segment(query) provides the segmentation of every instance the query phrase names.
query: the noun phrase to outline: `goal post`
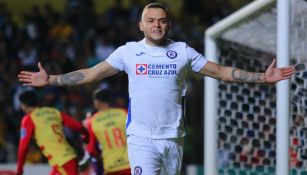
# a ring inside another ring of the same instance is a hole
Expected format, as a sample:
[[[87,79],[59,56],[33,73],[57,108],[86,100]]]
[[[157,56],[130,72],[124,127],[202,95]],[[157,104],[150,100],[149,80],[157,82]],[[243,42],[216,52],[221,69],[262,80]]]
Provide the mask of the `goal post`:
[[[222,115],[219,109],[219,101],[217,97],[222,94],[219,91],[219,82],[211,78],[207,77],[205,79],[205,85],[204,89],[205,93],[204,113],[205,117],[204,122],[205,129],[204,138],[204,145],[205,149],[204,154],[204,159],[205,175],[217,175],[218,171],[217,160],[218,136],[217,132],[218,128],[218,115]],[[221,50],[218,41],[225,31],[248,20],[276,4],[276,0],[257,0],[244,7],[218,23],[206,30],[205,37],[205,56],[211,61],[219,63],[219,59]],[[289,107],[289,81],[277,83],[277,114],[278,118],[277,127],[277,156],[276,173],[279,175],[289,175],[289,164],[288,166],[289,158],[288,154],[289,146],[285,143],[289,143],[289,134],[287,129],[279,129],[288,125]],[[289,63],[289,42],[287,39],[287,35],[289,40],[289,22],[280,22],[282,18],[289,19],[289,1],[285,0],[279,0],[278,5],[278,41],[277,65],[278,67],[283,66],[287,66]],[[288,49],[288,53],[284,51]],[[255,94],[258,91],[254,91]]]
[[[289,117],[290,111],[289,113],[290,106],[289,108],[290,101],[289,94],[290,86],[289,80],[285,80],[277,83],[277,102],[276,106],[277,112],[276,149],[277,153],[276,158],[276,174],[281,175],[289,175],[289,130],[284,128],[289,128]],[[276,52],[277,58],[277,67],[289,66],[290,48],[289,40],[290,36],[290,4],[289,0],[278,0],[277,3],[277,54]]]

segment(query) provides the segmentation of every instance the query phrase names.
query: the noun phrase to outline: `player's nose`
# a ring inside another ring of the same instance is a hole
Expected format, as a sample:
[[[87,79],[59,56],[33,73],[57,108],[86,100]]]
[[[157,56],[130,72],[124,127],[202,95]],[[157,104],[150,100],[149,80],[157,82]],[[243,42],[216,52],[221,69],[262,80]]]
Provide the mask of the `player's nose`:
[[[161,26],[159,21],[157,19],[156,22],[155,20],[153,24],[154,26],[155,27],[160,27]]]

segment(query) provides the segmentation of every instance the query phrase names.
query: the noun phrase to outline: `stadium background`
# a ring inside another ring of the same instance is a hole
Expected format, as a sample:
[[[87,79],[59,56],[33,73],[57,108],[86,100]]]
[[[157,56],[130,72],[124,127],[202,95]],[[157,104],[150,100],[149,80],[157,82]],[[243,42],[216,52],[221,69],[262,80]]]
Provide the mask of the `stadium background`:
[[[18,95],[24,88],[17,80],[17,75],[20,70],[36,70],[36,62],[40,60],[50,73],[57,74],[68,72],[79,68],[90,67],[105,59],[114,49],[128,41],[142,39],[142,33],[138,31],[138,21],[143,5],[151,1],[125,0],[121,1],[103,0],[69,0],[65,1],[57,0],[50,1],[32,0],[20,2],[19,0],[1,0],[0,5],[0,121],[0,163],[16,163],[16,151],[18,144],[20,121],[23,115],[19,108]],[[172,13],[173,26],[170,35],[174,40],[183,40],[203,54],[203,36],[205,29],[251,1],[252,0],[230,0],[226,1],[218,0],[211,1],[189,0],[176,0],[168,1],[159,1],[166,3]],[[56,107],[74,116],[80,121],[84,119],[86,112],[92,111],[91,94],[98,87],[111,89],[116,98],[114,105],[120,107],[127,107],[127,77],[123,72],[117,75],[97,83],[80,87],[69,88],[49,87],[36,89],[42,99],[41,104]],[[184,167],[190,164],[203,165],[203,98],[203,78],[193,73],[188,84],[189,88],[187,99],[187,133],[184,158]],[[220,116],[220,135],[219,143],[228,142],[234,142],[239,143],[238,139],[231,135],[224,136],[223,131],[234,133],[235,120],[239,121],[239,119],[223,118],[229,111],[236,112],[236,103],[230,102],[228,92],[235,94],[231,85],[221,85],[220,102],[222,107],[219,112]],[[274,124],[275,115],[272,119],[266,119],[261,127],[269,132],[262,137],[273,140],[260,143],[269,147],[274,148],[274,128],[267,127],[267,124]],[[241,68],[260,70],[266,68],[256,60],[252,62],[244,60],[244,54],[250,59],[250,52],[254,57],[258,53],[245,51],[240,57],[245,64]],[[32,164],[46,162],[33,144],[29,151],[28,162]],[[230,55],[239,53],[235,44],[226,44],[222,49],[234,51],[225,53],[226,57],[221,59],[222,64],[237,65],[229,61]],[[274,87],[264,87],[260,86],[252,87],[247,86],[239,89],[240,93],[257,94],[262,88],[274,92]],[[240,157],[234,152],[230,161],[235,168],[240,158],[254,160],[256,165],[260,162],[251,155]],[[70,131],[65,130],[70,141],[79,151],[80,155],[82,154],[80,142],[76,142],[76,135]],[[262,95],[260,91],[260,101],[255,103],[255,111],[262,110],[261,99],[276,97]],[[263,112],[274,113],[274,104],[264,103]],[[296,85],[304,84],[304,75],[303,71],[295,80]],[[247,133],[246,137],[255,137],[252,131]],[[299,123],[302,117],[293,116]],[[250,123],[257,128],[253,117]],[[268,156],[275,156],[273,152],[268,151]],[[248,99],[242,103],[254,103]],[[236,151],[240,151],[240,148],[232,147]],[[253,92],[246,92],[242,89],[248,89]],[[259,68],[252,66],[259,64]],[[260,150],[258,155],[264,154]],[[270,112],[265,108],[270,108]],[[301,132],[296,130],[292,132]]]

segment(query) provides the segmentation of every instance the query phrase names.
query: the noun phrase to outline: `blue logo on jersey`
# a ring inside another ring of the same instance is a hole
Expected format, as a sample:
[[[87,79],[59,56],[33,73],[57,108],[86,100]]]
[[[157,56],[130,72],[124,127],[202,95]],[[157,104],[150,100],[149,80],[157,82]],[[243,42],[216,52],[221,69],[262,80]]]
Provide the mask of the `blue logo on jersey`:
[[[25,128],[21,128],[20,132],[20,136],[22,140],[25,136],[26,136],[27,132]]]
[[[166,53],[167,56],[171,59],[173,59],[177,57],[177,52],[176,52],[172,50],[168,50]]]
[[[134,175],[141,175],[142,173],[142,168],[140,166],[136,166],[134,169]]]
[[[140,56],[146,53],[144,52],[139,52],[141,53],[137,53],[136,56]]]

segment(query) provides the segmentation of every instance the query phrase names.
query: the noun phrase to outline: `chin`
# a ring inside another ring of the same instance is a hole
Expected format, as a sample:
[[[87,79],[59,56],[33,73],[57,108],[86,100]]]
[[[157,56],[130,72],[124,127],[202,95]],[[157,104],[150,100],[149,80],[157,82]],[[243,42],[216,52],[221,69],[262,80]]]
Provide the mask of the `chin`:
[[[152,37],[150,38],[154,41],[159,41],[163,40],[163,37]]]
[[[155,38],[151,38],[153,42],[158,43],[165,42],[167,39],[163,37],[158,37],[160,38],[157,37]]]

